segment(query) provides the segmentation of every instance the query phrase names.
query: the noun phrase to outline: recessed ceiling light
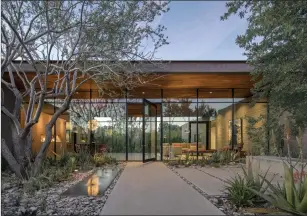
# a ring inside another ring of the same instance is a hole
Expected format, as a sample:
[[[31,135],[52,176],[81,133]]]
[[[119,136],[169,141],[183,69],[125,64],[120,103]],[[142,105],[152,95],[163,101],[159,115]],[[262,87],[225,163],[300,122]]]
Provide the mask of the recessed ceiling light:
[[[142,94],[145,94],[145,92],[142,92]]]
[[[209,93],[212,94],[212,92]]]

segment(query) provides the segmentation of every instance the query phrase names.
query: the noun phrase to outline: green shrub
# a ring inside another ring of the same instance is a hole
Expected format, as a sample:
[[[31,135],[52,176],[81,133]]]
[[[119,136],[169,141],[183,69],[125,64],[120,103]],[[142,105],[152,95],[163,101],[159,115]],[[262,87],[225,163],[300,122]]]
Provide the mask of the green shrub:
[[[104,157],[107,165],[108,164],[117,164],[117,160],[114,158],[110,156],[106,155],[104,155]]]
[[[213,153],[212,154],[212,155],[211,159],[212,163],[220,163],[220,158],[221,160],[220,156],[220,152],[215,152]]]
[[[72,156],[71,156],[68,161],[66,165],[67,166],[67,170],[70,172],[73,172],[76,168],[77,163],[76,162],[76,157]]]
[[[235,177],[227,180],[227,185],[225,186],[226,192],[226,193],[233,204],[237,205],[238,206],[247,206],[252,205],[253,198],[254,200],[256,196],[252,191],[251,191],[247,188],[253,186],[251,183],[239,175],[238,175]]]
[[[93,157],[94,162],[96,167],[102,166],[106,164],[107,160],[106,162],[106,157],[100,153],[96,153]]]
[[[201,161],[200,159],[200,164],[198,164],[202,167],[203,167],[209,164],[209,161],[204,157],[202,157]]]
[[[77,155],[76,153],[76,162],[78,166],[80,166],[81,169],[87,169],[92,165],[90,164],[94,163],[93,158],[89,152],[85,150],[81,150]]]
[[[185,163],[188,163],[190,159],[190,154],[188,153],[186,153],[185,159]]]
[[[192,162],[190,161],[186,161],[188,162],[185,162],[184,166],[187,167],[191,166],[192,164]]]
[[[178,165],[184,165],[185,163],[185,161],[180,159],[178,161]]]
[[[67,180],[70,178],[72,173],[71,173],[67,167],[64,168],[56,169],[51,177],[53,181],[59,182]]]
[[[24,192],[31,194],[33,194],[35,191],[43,189],[51,186],[52,184],[53,183],[51,178],[46,176],[42,174],[36,177],[32,177],[29,179],[25,181],[23,181],[23,186]]]
[[[57,164],[57,159],[56,161],[55,157],[46,157],[44,160],[44,165],[45,167],[56,166]]]
[[[236,162],[238,161],[240,157],[240,153],[239,152],[231,151],[228,150],[226,151],[217,152],[215,156],[216,156],[215,163],[219,163],[216,161],[218,161],[223,164],[229,164],[231,162]]]
[[[169,160],[168,163],[169,166],[178,166],[179,164],[177,160]]]
[[[58,163],[61,167],[66,166],[70,159],[71,155],[67,152],[65,151],[61,156],[59,160],[58,159]]]

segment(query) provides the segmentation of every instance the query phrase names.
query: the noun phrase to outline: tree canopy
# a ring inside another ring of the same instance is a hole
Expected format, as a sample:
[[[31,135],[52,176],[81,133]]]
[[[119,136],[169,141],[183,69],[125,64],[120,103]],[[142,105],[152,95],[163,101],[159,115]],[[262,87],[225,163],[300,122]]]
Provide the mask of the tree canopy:
[[[236,42],[240,47],[245,49],[245,54],[247,57],[247,61],[253,68],[251,74],[256,82],[253,91],[255,100],[262,98],[268,98],[270,109],[270,125],[276,127],[282,114],[286,111],[290,113],[296,124],[300,126],[306,126],[307,120],[307,27],[307,1],[282,1],[278,0],[264,1],[240,0],[225,3],[228,10],[221,18],[221,20],[226,20],[233,15],[237,15],[243,19],[247,19],[248,27],[244,34],[238,36]]]
[[[110,86],[117,90],[131,89],[148,81],[146,77],[149,73],[142,73],[146,69],[133,60],[141,60],[145,64],[153,64],[154,55],[157,49],[164,45],[168,44],[167,38],[164,34],[165,27],[161,25],[156,25],[155,21],[160,15],[168,11],[168,2],[163,1],[100,1],[78,0],[52,1],[4,1],[1,6],[1,68],[2,96],[4,95],[4,90],[13,94],[14,105],[13,112],[4,105],[7,99],[2,97],[1,112],[7,118],[12,134],[1,137],[1,153],[17,176],[25,178],[38,174],[52,137],[52,129],[60,115],[68,110],[74,95],[83,83],[90,79],[96,84],[101,94],[112,94]],[[43,110],[43,106],[47,99],[60,99],[57,109],[45,127],[46,138],[35,158],[34,165],[31,161],[32,151],[32,127],[37,124]],[[21,123],[21,114],[26,117]],[[23,105],[26,101],[27,106]]]

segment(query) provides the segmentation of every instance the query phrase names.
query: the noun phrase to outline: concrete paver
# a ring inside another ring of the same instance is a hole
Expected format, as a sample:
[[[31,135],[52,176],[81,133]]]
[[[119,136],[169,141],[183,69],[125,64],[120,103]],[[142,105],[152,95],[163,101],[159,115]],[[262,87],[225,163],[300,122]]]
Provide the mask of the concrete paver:
[[[222,167],[218,168],[210,167],[203,167],[201,168],[197,168],[199,169],[214,176],[219,178],[223,180],[226,180],[232,177],[234,177],[238,174],[243,175],[243,172],[241,168],[233,167]]]
[[[205,173],[193,168],[179,168],[175,170],[181,175],[190,181],[202,190],[209,195],[222,195],[225,184],[225,183],[216,178],[213,177]]]
[[[107,215],[224,215],[221,211],[200,194],[187,184],[174,173],[170,170],[162,163],[158,162],[145,164],[139,163],[128,163],[125,169],[114,188],[100,214]]]

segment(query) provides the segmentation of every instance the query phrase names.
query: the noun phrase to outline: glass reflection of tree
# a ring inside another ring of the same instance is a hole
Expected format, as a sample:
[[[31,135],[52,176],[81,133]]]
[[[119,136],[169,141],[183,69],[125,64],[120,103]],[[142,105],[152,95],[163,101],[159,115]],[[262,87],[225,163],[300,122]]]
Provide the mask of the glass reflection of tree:
[[[72,128],[79,128],[84,133],[89,133],[90,139],[89,137],[90,143],[94,142],[98,144],[105,144],[108,150],[114,152],[123,152],[125,143],[124,137],[125,131],[124,132],[125,124],[125,104],[121,103],[117,103],[112,100],[104,99],[92,99],[90,108],[90,100],[86,99],[77,99],[72,102],[70,109]],[[95,119],[95,117],[102,117],[106,118],[102,121],[98,121],[98,126],[96,130],[91,132],[88,126],[88,121]]]
[[[138,117],[129,117],[128,129],[129,135],[128,137],[129,149],[128,151],[132,153],[141,153],[142,151],[142,119]]]
[[[210,105],[203,103],[203,102],[199,104],[197,109],[196,103],[192,103],[191,99],[185,98],[180,98],[182,99],[178,99],[178,101],[174,103],[175,102],[166,101],[165,106],[164,112],[164,116],[166,116],[169,118],[169,122],[164,122],[163,125],[163,134],[168,134],[171,140],[169,140],[170,144],[173,142],[182,142],[186,141],[182,139],[181,127],[172,123],[176,122],[175,121],[176,117],[181,117],[181,121],[185,121],[188,122],[190,116],[196,116],[198,115],[201,119],[202,120],[209,120],[210,117],[216,117],[217,113],[215,108],[210,107]],[[194,106],[191,105],[196,105]]]

